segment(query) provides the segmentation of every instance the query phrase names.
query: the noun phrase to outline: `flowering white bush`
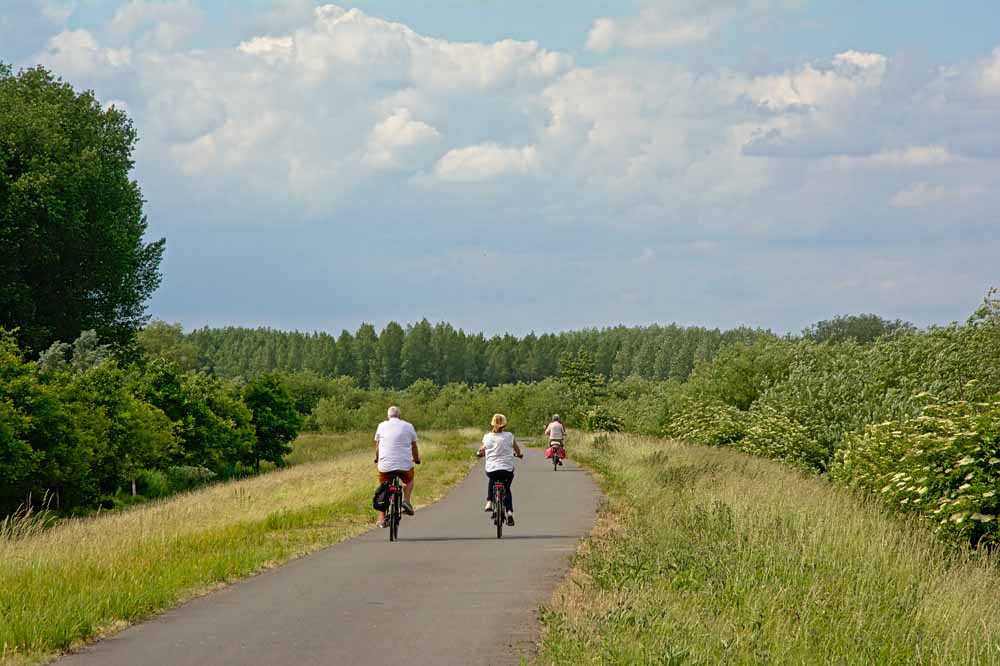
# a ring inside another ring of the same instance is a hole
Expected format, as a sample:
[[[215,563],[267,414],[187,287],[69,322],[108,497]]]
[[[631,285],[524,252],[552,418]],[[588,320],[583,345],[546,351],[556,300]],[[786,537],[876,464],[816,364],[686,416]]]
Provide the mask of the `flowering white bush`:
[[[914,512],[934,523],[936,531],[948,538],[967,540],[975,544],[1000,542],[1000,402],[1000,398],[993,402],[979,403],[960,401],[928,404],[919,417],[867,426],[864,432],[848,436],[838,453],[830,475],[835,482],[875,493],[899,510]]]

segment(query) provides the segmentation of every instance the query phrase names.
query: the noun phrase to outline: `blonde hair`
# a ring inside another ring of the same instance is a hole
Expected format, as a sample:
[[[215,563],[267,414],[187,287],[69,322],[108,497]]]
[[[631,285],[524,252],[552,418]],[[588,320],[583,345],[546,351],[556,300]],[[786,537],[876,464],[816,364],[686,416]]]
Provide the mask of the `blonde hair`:
[[[493,432],[496,433],[503,431],[507,424],[507,418],[502,414],[494,414],[491,421],[491,424]]]

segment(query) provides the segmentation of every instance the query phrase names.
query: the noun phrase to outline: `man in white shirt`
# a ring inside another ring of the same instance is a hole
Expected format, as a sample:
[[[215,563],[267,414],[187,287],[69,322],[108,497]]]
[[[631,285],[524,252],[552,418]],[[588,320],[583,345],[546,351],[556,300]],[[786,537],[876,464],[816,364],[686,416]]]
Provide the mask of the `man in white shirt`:
[[[399,407],[393,406],[388,409],[388,419],[379,425],[375,434],[375,461],[377,465],[379,484],[391,481],[392,477],[398,475],[404,486],[402,508],[407,515],[414,515],[410,499],[414,483],[414,464],[420,464],[416,433],[412,424],[401,419]],[[385,512],[379,511],[378,527],[386,527]]]

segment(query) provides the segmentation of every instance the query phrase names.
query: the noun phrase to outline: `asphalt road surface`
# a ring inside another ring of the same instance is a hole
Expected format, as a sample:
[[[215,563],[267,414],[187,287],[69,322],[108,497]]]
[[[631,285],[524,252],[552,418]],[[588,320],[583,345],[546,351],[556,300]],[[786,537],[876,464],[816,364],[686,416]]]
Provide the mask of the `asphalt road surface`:
[[[411,666],[457,664],[517,664],[522,656],[528,656],[539,637],[537,611],[562,578],[580,538],[591,530],[599,494],[589,476],[570,461],[556,473],[540,451],[527,449],[524,461],[518,461],[513,487],[516,526],[506,528],[500,541],[488,514],[483,511],[487,486],[481,462],[445,499],[402,520],[399,541],[390,544],[387,531],[378,529],[190,602],[57,662],[65,666],[205,666],[209,665],[288,666],[405,663]],[[420,470],[418,466],[415,497],[420,493]]]

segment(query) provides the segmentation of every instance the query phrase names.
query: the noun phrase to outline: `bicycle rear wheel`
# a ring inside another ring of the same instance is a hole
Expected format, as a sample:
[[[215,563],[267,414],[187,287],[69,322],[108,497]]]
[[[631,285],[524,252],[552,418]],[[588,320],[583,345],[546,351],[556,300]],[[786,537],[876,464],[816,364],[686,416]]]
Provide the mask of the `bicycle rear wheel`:
[[[503,525],[506,519],[505,511],[504,499],[503,495],[504,491],[502,486],[494,487],[494,504],[495,508],[494,515],[494,521],[496,525],[497,535],[498,539],[502,538]]]
[[[390,541],[394,541],[398,539],[398,527],[400,520],[401,499],[400,498],[400,494],[397,490],[392,496],[390,504],[389,527],[389,535]]]
[[[553,450],[552,458],[553,466],[553,471],[558,471],[559,461],[559,455],[558,450]]]

